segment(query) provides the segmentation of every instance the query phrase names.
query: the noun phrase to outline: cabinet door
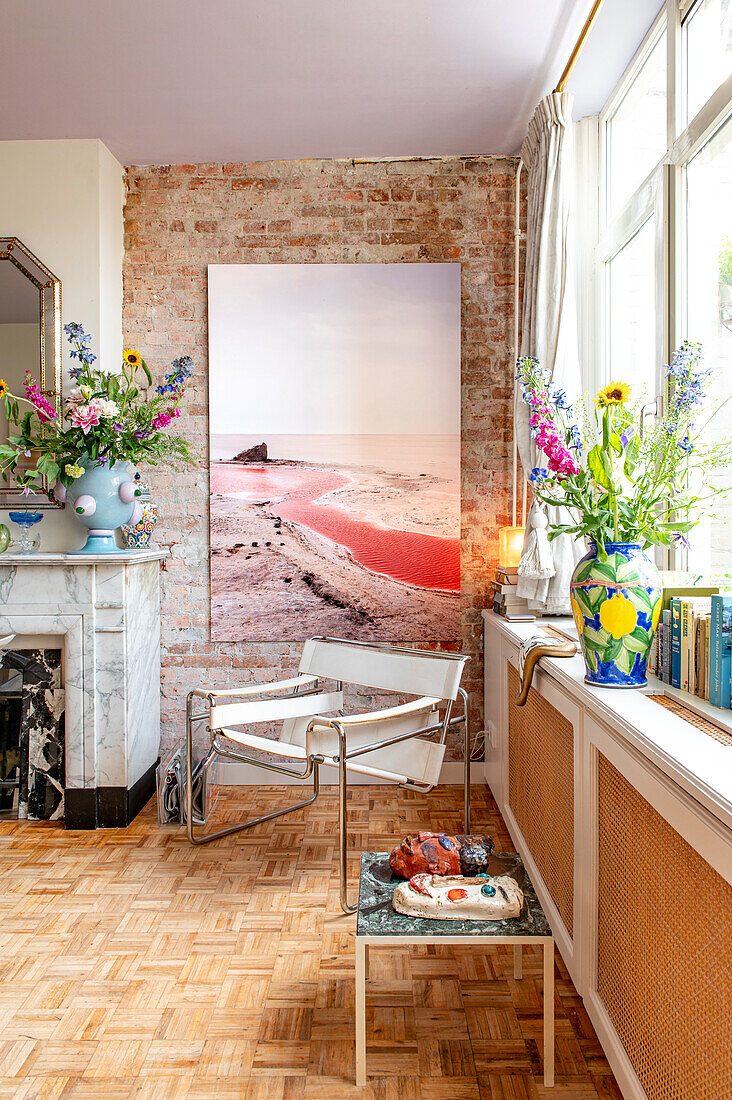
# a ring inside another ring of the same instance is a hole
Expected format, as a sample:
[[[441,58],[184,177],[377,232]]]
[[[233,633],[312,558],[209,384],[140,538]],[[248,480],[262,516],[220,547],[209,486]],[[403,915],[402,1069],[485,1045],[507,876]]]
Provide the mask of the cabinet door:
[[[590,866],[587,1007],[626,1095],[659,1100],[709,1100],[732,1096],[732,971],[728,960],[732,935],[732,850],[728,835],[707,812],[646,761],[592,720],[586,717],[588,819],[587,832]]]
[[[503,810],[508,827],[528,867],[540,897],[567,965],[574,979],[576,970],[575,957],[576,895],[580,886],[576,870],[576,818],[579,805],[579,707],[545,674],[536,672],[526,705],[518,708],[515,703],[520,687],[519,674],[513,658],[505,661],[506,686],[504,783],[505,799]]]

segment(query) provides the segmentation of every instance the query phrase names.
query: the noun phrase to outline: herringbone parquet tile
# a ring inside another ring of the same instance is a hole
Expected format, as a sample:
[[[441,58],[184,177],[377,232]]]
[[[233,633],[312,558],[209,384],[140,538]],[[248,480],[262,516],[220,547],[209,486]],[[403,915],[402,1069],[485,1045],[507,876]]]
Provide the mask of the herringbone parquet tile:
[[[541,1076],[541,977],[539,951],[526,950],[523,982],[513,981],[511,949],[418,948],[372,952],[367,1021],[369,1086],[354,1087],[353,992],[353,919],[342,916],[338,904],[335,794],[328,787],[319,801],[304,811],[202,848],[191,848],[181,830],[159,829],[152,802],[129,829],[74,833],[52,824],[5,822],[0,827],[0,1098],[51,1100],[209,1100],[351,1100],[617,1100],[621,1097],[580,1000],[557,955],[557,1085],[545,1091]],[[404,833],[433,825],[456,831],[461,818],[461,790],[447,787],[424,796],[394,788],[355,787],[350,802],[352,870],[356,876],[360,850],[388,850]],[[226,788],[217,809],[218,820],[263,814],[298,794],[293,787]],[[487,790],[474,788],[474,829],[494,834],[499,848],[510,848],[508,835]]]

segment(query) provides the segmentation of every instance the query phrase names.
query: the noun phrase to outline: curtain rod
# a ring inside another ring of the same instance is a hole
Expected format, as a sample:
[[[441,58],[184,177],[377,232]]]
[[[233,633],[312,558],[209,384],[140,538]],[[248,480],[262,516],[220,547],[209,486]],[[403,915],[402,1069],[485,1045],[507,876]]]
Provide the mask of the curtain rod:
[[[594,0],[594,3],[560,78],[554,93],[560,93],[565,91],[567,83],[589,35],[593,25],[603,5],[604,0]]]

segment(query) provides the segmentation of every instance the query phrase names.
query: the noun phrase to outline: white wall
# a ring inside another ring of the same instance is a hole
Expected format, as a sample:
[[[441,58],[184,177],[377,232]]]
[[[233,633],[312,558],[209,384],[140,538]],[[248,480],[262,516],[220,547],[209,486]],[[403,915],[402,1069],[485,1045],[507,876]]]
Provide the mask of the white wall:
[[[117,369],[122,359],[122,291],[124,170],[100,140],[91,140],[23,141],[0,141],[0,236],[17,236],[62,282],[62,322],[80,321],[93,338],[92,345],[103,366]],[[83,544],[85,533],[70,513],[48,510],[39,529],[43,549],[74,549]],[[70,365],[69,346],[63,338],[63,366],[65,375]]]

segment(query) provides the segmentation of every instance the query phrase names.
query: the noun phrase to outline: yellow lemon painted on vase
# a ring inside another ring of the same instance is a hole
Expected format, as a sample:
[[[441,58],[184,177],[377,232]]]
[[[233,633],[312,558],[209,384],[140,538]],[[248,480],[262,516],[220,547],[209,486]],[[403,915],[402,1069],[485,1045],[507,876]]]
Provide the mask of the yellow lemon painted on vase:
[[[599,617],[602,627],[616,639],[620,639],[633,631],[636,626],[638,616],[636,608],[631,601],[621,594],[618,593],[602,604],[599,613]]]
[[[662,609],[662,599],[658,599],[655,604],[652,612],[651,627],[652,632],[655,632],[658,626],[661,617]]]
[[[578,635],[582,635],[584,628],[584,617],[581,609],[577,601],[570,595],[570,603],[573,616]]]

